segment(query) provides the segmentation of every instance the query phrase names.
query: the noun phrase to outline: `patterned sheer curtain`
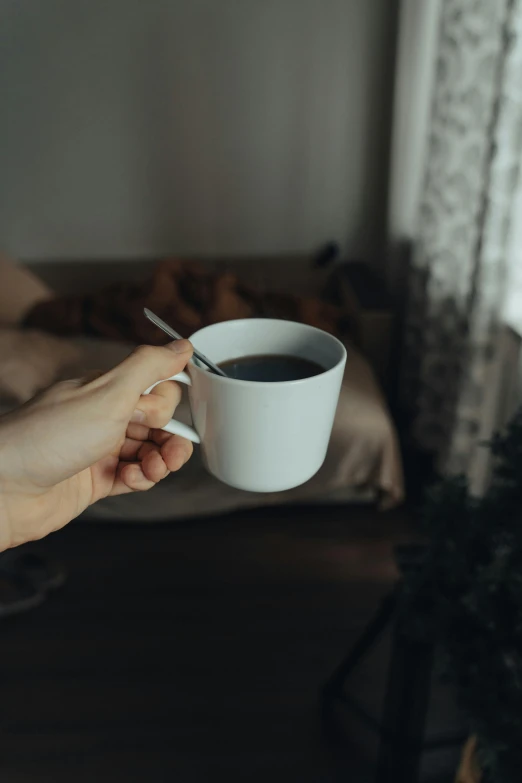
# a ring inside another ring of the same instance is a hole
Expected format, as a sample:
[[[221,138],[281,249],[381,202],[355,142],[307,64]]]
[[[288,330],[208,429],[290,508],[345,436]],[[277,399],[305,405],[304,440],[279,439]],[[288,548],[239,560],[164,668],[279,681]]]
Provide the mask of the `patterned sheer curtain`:
[[[508,317],[522,327],[522,89],[522,0],[441,0],[422,186],[419,190],[418,218],[411,237],[414,249],[409,280],[409,302],[405,336],[403,395],[414,411],[414,436],[419,444],[436,455],[440,471],[467,473],[473,488],[480,492],[487,479],[487,452],[481,444],[490,437],[495,426],[495,408],[501,379],[499,337]]]

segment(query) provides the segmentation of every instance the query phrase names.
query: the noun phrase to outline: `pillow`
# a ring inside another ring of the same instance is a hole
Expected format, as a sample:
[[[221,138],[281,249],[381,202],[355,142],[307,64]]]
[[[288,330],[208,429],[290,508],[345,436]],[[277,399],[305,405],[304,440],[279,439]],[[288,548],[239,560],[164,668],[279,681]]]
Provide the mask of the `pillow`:
[[[3,404],[11,403],[22,404],[61,377],[67,367],[72,367],[77,363],[79,356],[79,349],[73,344],[65,340],[34,330],[23,330],[8,328],[0,328],[0,399]]]
[[[26,314],[38,303],[44,300],[51,299],[54,295],[53,291],[27,269],[19,265],[0,253],[0,326],[13,326],[22,322]]]

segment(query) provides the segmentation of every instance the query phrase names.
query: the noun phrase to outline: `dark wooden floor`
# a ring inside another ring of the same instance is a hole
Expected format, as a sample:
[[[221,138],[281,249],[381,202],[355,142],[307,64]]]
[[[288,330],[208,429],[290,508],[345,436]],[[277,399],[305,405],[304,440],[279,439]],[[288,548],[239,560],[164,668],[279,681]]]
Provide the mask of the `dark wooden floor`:
[[[38,610],[0,625],[0,783],[146,783],[214,781],[323,783],[364,780],[364,770],[355,759],[337,758],[321,741],[317,711],[318,688],[359,632],[395,576],[391,554],[392,544],[409,536],[403,513],[378,515],[374,510],[351,507],[340,509],[270,510],[172,526],[128,527],[75,525],[47,540],[44,550],[62,558],[70,574],[67,586]]]

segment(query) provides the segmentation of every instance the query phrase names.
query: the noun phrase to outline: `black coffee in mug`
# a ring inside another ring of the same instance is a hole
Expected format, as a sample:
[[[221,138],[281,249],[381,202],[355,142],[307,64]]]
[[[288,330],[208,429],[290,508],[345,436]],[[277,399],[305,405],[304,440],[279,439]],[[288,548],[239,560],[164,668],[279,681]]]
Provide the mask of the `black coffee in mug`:
[[[256,355],[254,356],[246,356],[222,362],[219,366],[229,378],[240,380],[263,382],[279,382],[300,380],[318,375],[325,371],[323,367],[311,360],[293,356],[281,355]]]

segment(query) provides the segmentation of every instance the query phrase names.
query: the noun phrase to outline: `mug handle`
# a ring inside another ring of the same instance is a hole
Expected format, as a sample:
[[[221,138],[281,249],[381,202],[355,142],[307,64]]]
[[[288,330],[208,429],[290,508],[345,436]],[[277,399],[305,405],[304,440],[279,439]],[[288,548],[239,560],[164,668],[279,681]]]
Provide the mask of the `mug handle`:
[[[172,419],[161,429],[172,434],[178,435],[196,444],[200,444],[201,440],[194,428],[187,425],[174,419]],[[191,380],[189,376],[186,372],[182,371],[176,375],[169,378],[164,379],[153,384],[143,392],[144,395],[149,394],[155,386],[165,381],[171,380],[183,383],[191,387]]]

